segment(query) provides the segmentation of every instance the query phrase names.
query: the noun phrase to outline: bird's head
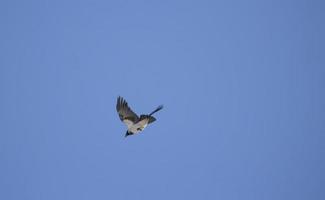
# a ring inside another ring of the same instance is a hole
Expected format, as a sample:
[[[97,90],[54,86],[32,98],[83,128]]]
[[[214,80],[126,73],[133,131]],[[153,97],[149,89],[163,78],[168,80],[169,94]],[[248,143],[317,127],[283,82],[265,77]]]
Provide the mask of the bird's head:
[[[130,136],[128,135],[132,135],[132,133],[128,131],[127,131],[125,135],[125,137]]]

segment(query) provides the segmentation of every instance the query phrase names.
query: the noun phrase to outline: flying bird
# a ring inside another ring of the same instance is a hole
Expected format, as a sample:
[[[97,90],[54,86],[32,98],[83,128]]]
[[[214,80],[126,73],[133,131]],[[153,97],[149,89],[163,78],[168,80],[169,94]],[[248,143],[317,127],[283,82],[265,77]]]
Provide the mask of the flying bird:
[[[135,113],[134,113],[128,105],[128,104],[123,98],[119,96],[117,99],[116,109],[119,115],[120,120],[127,125],[127,130],[125,136],[126,137],[130,135],[133,135],[142,131],[146,128],[147,125],[155,121],[157,120],[152,115],[162,109],[164,107],[161,105],[159,106],[153,111],[149,114],[148,115],[144,114],[140,115],[140,117]]]

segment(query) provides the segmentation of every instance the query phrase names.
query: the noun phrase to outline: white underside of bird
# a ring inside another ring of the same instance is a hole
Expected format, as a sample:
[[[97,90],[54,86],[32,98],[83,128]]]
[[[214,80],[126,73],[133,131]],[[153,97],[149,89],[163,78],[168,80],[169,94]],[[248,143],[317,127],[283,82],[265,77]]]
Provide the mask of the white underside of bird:
[[[128,120],[123,120],[123,122],[127,125],[128,131],[133,133],[135,134],[140,132],[144,130],[148,124],[149,120],[147,117],[146,119],[144,119],[134,124],[132,121]]]

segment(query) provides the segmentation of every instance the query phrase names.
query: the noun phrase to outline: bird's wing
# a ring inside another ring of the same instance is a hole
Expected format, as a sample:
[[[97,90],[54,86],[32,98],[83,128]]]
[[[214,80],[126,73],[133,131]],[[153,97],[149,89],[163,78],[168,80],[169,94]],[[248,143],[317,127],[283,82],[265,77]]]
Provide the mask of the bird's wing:
[[[143,120],[144,119],[148,119],[148,124],[152,123],[152,122],[156,121],[156,118],[152,116],[148,115],[140,115],[140,117],[139,121]]]
[[[116,109],[119,115],[120,120],[126,124],[128,128],[137,122],[139,118],[131,109],[128,105],[128,104],[122,97],[118,97],[117,100],[117,102]]]

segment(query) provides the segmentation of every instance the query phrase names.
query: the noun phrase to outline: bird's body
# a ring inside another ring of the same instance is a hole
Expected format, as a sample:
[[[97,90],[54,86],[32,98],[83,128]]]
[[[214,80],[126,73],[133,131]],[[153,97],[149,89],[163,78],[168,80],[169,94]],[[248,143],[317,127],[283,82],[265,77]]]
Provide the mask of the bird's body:
[[[163,108],[163,106],[158,107],[152,112],[148,115],[142,115],[139,117],[134,113],[128,105],[128,104],[122,97],[118,97],[117,102],[116,108],[119,115],[121,121],[126,124],[127,128],[127,131],[125,136],[132,135],[136,134],[144,130],[147,126],[149,124],[155,121],[156,120],[152,115]]]

